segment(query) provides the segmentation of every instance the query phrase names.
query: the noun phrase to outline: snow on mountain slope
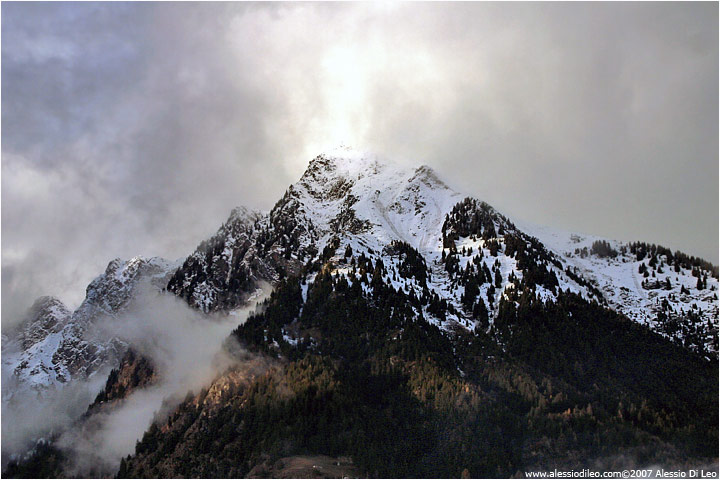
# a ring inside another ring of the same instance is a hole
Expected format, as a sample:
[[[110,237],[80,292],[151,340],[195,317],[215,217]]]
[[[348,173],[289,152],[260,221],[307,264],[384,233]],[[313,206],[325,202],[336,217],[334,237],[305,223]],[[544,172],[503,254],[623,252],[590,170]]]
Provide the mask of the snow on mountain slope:
[[[574,235],[526,225],[518,226],[483,202],[467,198],[448,188],[429,167],[410,168],[398,166],[376,155],[341,147],[313,158],[299,181],[291,186],[268,214],[233,215],[214,237],[200,245],[175,274],[167,288],[203,311],[230,310],[241,304],[262,280],[274,283],[287,276],[299,274],[309,262],[332,261],[335,274],[346,276],[349,282],[362,281],[360,269],[352,263],[362,256],[375,266],[379,260],[383,268],[382,281],[396,289],[423,299],[424,304],[416,312],[444,330],[491,328],[501,300],[510,290],[529,287],[542,301],[554,301],[560,291],[576,293],[587,300],[601,303],[696,351],[717,352],[717,270],[681,254],[676,263],[673,254],[662,249],[641,260],[637,248],[611,241],[612,257],[591,253],[596,237]],[[417,276],[403,274],[408,258],[416,256],[416,251],[427,274]],[[364,283],[363,290],[370,292],[372,287]],[[696,285],[699,276],[704,285]]]
[[[120,358],[127,346],[116,338],[105,338],[98,332],[97,324],[103,317],[116,315],[122,311],[141,282],[148,282],[160,290],[165,287],[169,273],[173,271],[176,265],[159,258],[136,257],[128,261],[114,260],[110,262],[105,272],[92,281],[87,289],[86,298],[72,315],[62,302],[52,297],[43,297],[37,300],[24,321],[13,331],[4,334],[2,345],[2,356],[3,372],[7,372],[11,378],[4,376],[2,400],[10,400],[17,392],[33,390],[39,392],[62,387],[75,379],[87,379]]]
[[[360,221],[350,232],[377,239],[380,244],[386,244],[394,240],[404,241],[421,251],[437,250],[443,221],[446,213],[463,198],[440,181],[430,168],[423,166],[416,169],[398,167],[370,153],[359,152],[343,148],[329,152],[314,159],[298,183],[291,188],[302,203],[301,212],[306,216],[326,235],[345,232],[341,227],[349,225],[349,218],[354,217]]]
[[[262,217],[262,213],[250,211],[242,207],[234,208],[229,218],[213,237],[201,243],[197,248],[172,275],[167,286],[168,290],[183,298],[191,305],[205,312],[218,309],[230,309],[243,303],[253,289],[254,281],[261,277],[272,276],[269,268],[259,264],[261,255],[258,255],[258,243],[253,237],[257,232],[257,225]]]
[[[262,280],[274,282],[287,275],[297,273],[306,262],[314,258],[332,237],[340,235],[353,236],[368,248],[380,249],[394,240],[405,241],[426,251],[437,249],[444,213],[462,198],[449,189],[426,167],[403,169],[381,160],[374,155],[345,149],[340,149],[314,158],[298,183],[289,187],[284,196],[267,215],[233,215],[210,240],[203,242],[176,273],[167,288],[202,310],[230,309],[243,303],[246,293],[253,291],[257,282]]]
[[[319,156],[313,160],[300,181],[288,190],[297,197],[301,205],[299,210],[323,234],[319,239],[319,245],[327,244],[333,236],[341,238],[339,252],[348,246],[356,253],[362,253],[369,258],[381,258],[390,271],[386,280],[396,288],[402,288],[406,291],[421,292],[425,286],[429,292],[447,300],[456,308],[442,321],[425,311],[425,315],[444,329],[452,329],[454,324],[473,329],[478,325],[461,307],[461,298],[466,291],[463,282],[453,277],[444,265],[443,254],[450,254],[450,247],[443,244],[443,230],[449,212],[465,198],[445,185],[429,167],[423,166],[415,169],[398,167],[372,154],[344,149],[339,149]],[[485,264],[490,269],[497,268],[500,278],[497,285],[483,284],[478,295],[492,298],[493,305],[489,313],[491,321],[496,310],[499,297],[506,288],[513,288],[513,279],[520,279],[524,276],[515,258],[503,254],[506,233],[523,234],[506,218],[487,206],[494,232],[501,232],[485,238],[458,237],[453,250],[465,249],[467,253],[459,256],[458,271],[466,270],[472,262]],[[397,241],[405,242],[418,251],[425,261],[430,273],[428,280],[422,285],[414,278],[407,278],[400,282],[394,278],[399,272],[399,259],[387,254],[388,246]],[[593,294],[582,284],[575,281],[556,265],[548,262],[548,270],[553,272],[559,283],[558,287],[592,298]],[[554,292],[541,286],[538,293],[545,298],[554,298]],[[356,229],[334,229],[337,224],[349,224],[351,217]],[[491,253],[491,242],[499,244],[499,252]]]
[[[353,268],[342,254],[347,249],[374,262],[380,260],[387,267],[383,280],[394,288],[426,298],[444,299],[450,306],[449,312],[432,314],[425,306],[418,312],[448,332],[459,326],[470,329],[479,326],[470,309],[474,303],[489,303],[488,314],[490,324],[505,288],[514,288],[529,267],[533,270],[532,283],[540,282],[537,295],[552,300],[560,287],[592,299],[595,295],[582,280],[578,281],[564,271],[561,264],[521,232],[507,219],[482,202],[473,201],[455,214],[459,223],[464,216],[481,215],[486,227],[461,232],[451,245],[444,245],[446,234],[455,235],[448,224],[448,216],[465,198],[451,189],[428,167],[411,168],[401,167],[370,153],[340,148],[315,157],[298,182],[291,186],[267,215],[233,215],[210,240],[202,243],[170,280],[168,288],[202,311],[228,310],[242,304],[247,293],[253,291],[258,281],[264,280],[273,283],[286,276],[298,274],[308,262],[331,259],[336,265],[338,274],[350,275]],[[403,276],[404,262],[414,254],[400,245],[405,243],[422,258],[428,273],[419,277]],[[498,273],[484,275],[478,292],[465,301],[467,277],[477,268]],[[540,267],[518,266],[518,254],[538,259]],[[504,254],[507,234],[519,242],[508,256]],[[451,255],[458,263],[447,266]],[[359,280],[359,272],[351,273]]]
[[[636,245],[594,236],[567,232],[525,223],[522,228],[538,238],[561,259],[565,266],[572,268],[600,290],[611,308],[665,336],[676,338],[688,345],[691,336],[700,337],[707,351],[718,353],[718,285],[717,272],[703,265],[693,265],[692,257],[688,258],[678,252],[672,253],[661,248],[654,256],[651,251],[645,252]],[[609,255],[594,251],[593,244],[606,241],[612,250]]]
[[[589,300],[600,302],[659,333],[677,340],[696,351],[717,352],[717,281],[712,272],[688,265],[662,269],[662,265],[673,261],[672,254],[658,256],[657,270],[648,259],[641,261],[630,245],[611,244],[618,253],[616,257],[582,254],[583,247],[592,252],[594,242],[602,239],[584,236],[553,234],[547,229],[520,228],[482,202],[473,201],[455,214],[450,213],[463,200],[463,196],[451,190],[427,166],[415,169],[396,166],[373,154],[342,148],[322,154],[313,160],[299,182],[290,187],[287,194],[295,204],[295,215],[310,233],[299,244],[315,243],[322,248],[337,244],[332,259],[337,265],[337,273],[349,276],[352,269],[342,254],[345,249],[382,261],[388,272],[384,281],[408,293],[434,295],[446,300],[451,307],[442,320],[423,308],[423,316],[447,331],[459,326],[472,329],[480,326],[472,307],[473,299],[467,299],[468,279],[476,268],[491,272],[492,279],[479,275],[479,286],[475,301],[487,307],[489,326],[496,314],[501,294],[520,285],[525,276],[541,299],[552,302],[560,290],[576,293]],[[427,279],[400,278],[402,257],[389,253],[394,242],[405,242],[420,253],[428,271]],[[488,233],[457,231],[451,243],[443,244],[443,238],[453,230],[445,224],[450,220],[461,222],[474,215],[486,218]],[[639,269],[641,263],[651,266],[645,278]],[[701,276],[706,284],[699,290],[694,275]],[[452,254],[454,266],[448,266]]]
[[[38,298],[28,312],[25,321],[21,323],[16,334],[22,348],[27,349],[44,340],[48,336],[60,332],[71,317],[72,313],[67,308],[59,299],[52,297],[46,296]]]
[[[92,340],[95,319],[121,312],[141,278],[172,292],[204,312],[217,310],[230,311],[245,304],[262,281],[274,284],[285,277],[301,274],[311,262],[330,262],[333,273],[363,284],[363,291],[372,292],[370,273],[357,265],[361,258],[376,270],[380,281],[419,300],[416,312],[448,333],[457,328],[490,330],[502,298],[527,287],[541,301],[553,301],[562,290],[605,304],[658,332],[695,348],[717,353],[717,273],[699,267],[693,259],[669,258],[666,251],[641,259],[636,247],[610,241],[611,256],[592,253],[597,237],[580,236],[527,225],[518,226],[483,202],[463,196],[446,186],[429,167],[403,168],[371,153],[340,148],[315,157],[297,183],[291,185],[270,212],[264,214],[237,207],[215,235],[204,242],[178,266],[159,259],[114,260],[88,288],[86,300],[72,315],[56,300],[41,301],[22,333],[3,339],[3,368],[34,388],[61,384],[75,377],[88,377],[126,348],[115,339]],[[314,272],[305,279],[312,283]]]

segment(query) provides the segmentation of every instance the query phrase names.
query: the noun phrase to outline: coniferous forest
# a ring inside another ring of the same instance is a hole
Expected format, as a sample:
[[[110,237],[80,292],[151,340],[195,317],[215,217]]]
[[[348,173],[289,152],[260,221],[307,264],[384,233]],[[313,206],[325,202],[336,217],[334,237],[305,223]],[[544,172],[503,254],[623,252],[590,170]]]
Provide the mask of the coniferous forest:
[[[499,314],[490,332],[459,332],[452,340],[412,311],[414,298],[376,281],[370,299],[363,295],[363,285],[329,273],[328,269],[316,263],[305,268],[319,270],[303,305],[299,278],[286,279],[259,311],[233,334],[246,347],[272,359],[274,367],[260,377],[227,393],[220,406],[205,401],[206,390],[188,398],[169,419],[158,422],[138,444],[136,454],[123,460],[118,476],[245,477],[254,468],[292,455],[350,456],[364,477],[508,477],[527,470],[593,465],[607,468],[623,457],[639,465],[662,464],[681,466],[715,457],[718,447],[718,364],[695,355],[607,309],[570,294],[561,294],[558,303],[545,304],[537,299],[529,288],[501,301]],[[282,333],[291,323],[302,339],[294,345],[285,340]],[[374,265],[368,283],[381,276],[382,266]]]

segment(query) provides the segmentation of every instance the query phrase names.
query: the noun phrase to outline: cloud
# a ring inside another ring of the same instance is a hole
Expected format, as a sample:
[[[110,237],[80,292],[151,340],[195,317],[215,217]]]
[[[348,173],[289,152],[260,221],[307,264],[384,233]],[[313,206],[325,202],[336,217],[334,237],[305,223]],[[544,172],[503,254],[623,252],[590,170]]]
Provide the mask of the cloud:
[[[373,149],[404,162],[430,164],[449,183],[492,204],[511,217],[622,239],[652,241],[718,261],[718,192],[718,11],[713,4],[348,4],[284,3],[134,4],[12,3],[2,4],[2,231],[3,312],[6,320],[17,317],[36,295],[54,294],[77,306],[85,286],[111,258],[137,255],[183,257],[220,225],[235,205],[267,209],[301,173],[310,158],[328,145],[343,142]]]
[[[236,310],[228,315],[207,315],[191,308],[182,300],[169,293],[161,293],[148,285],[142,285],[127,310],[118,316],[96,320],[101,338],[118,338],[128,343],[135,351],[149,359],[157,375],[157,382],[133,392],[115,408],[97,413],[87,419],[78,421],[105,383],[109,371],[98,372],[89,382],[75,381],[66,388],[36,398],[32,392],[3,404],[3,466],[8,461],[11,454],[25,452],[35,439],[52,431],[60,436],[54,443],[68,455],[67,475],[82,477],[91,475],[116,473],[121,458],[133,453],[136,444],[156,416],[176,406],[189,391],[197,392],[230,367],[256,358],[242,349],[230,336],[231,331],[244,322],[255,306]],[[262,301],[271,289],[265,284],[254,300]],[[3,383],[4,390],[12,387]],[[36,407],[28,410],[29,403]]]
[[[231,331],[244,321],[255,306],[234,311],[232,315],[209,316],[192,309],[183,301],[172,295],[148,288],[140,293],[126,313],[104,325],[105,332],[124,340],[140,353],[150,359],[158,376],[158,383],[134,392],[117,408],[93,420],[94,426],[81,432],[69,431],[60,438],[58,445],[73,452],[73,468],[77,469],[78,476],[86,476],[89,468],[104,467],[111,474],[117,470],[121,458],[133,453],[137,442],[157,415],[176,406],[189,391],[197,392],[239,360],[225,344],[234,341],[230,336]],[[257,298],[261,301],[271,290],[265,285],[265,293]]]
[[[20,458],[35,447],[39,438],[48,441],[56,435],[72,427],[80,416],[85,412],[105,383],[109,369],[101,370],[85,381],[75,381],[63,388],[41,395],[31,389],[18,389],[15,384],[16,380],[7,366],[2,364],[2,388],[3,392],[2,411],[2,471],[11,459]],[[13,396],[7,396],[11,392]]]

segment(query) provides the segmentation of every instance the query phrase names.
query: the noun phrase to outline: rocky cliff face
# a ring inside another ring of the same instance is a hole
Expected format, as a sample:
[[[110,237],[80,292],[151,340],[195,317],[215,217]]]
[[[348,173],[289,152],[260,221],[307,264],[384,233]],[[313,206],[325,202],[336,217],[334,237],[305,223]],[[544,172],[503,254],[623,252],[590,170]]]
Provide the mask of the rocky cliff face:
[[[116,259],[109,263],[104,273],[100,275],[88,286],[85,300],[73,314],[59,300],[49,297],[40,298],[30,310],[26,319],[13,331],[6,333],[3,342],[2,362],[4,371],[9,372],[12,377],[7,379],[12,388],[3,388],[3,399],[9,400],[18,392],[32,390],[41,393],[49,389],[56,389],[76,379],[82,380],[87,379],[99,371],[115,366],[127,349],[127,344],[116,338],[109,338],[99,327],[103,320],[120,314],[130,301],[141,283],[146,283],[158,289],[163,288],[175,266],[164,259],[136,257],[128,261]]]
[[[50,335],[60,332],[70,319],[72,314],[60,300],[53,297],[39,297],[28,312],[26,319],[20,326],[20,331],[16,332],[18,342],[23,350],[27,350],[42,341]]]
[[[230,309],[243,303],[260,279],[273,277],[274,271],[257,257],[258,245],[255,237],[261,216],[258,212],[251,212],[243,208],[236,208],[214,236],[200,244],[194,253],[189,256],[171,278],[167,286],[168,290],[183,298],[191,305],[205,312],[221,309]]]

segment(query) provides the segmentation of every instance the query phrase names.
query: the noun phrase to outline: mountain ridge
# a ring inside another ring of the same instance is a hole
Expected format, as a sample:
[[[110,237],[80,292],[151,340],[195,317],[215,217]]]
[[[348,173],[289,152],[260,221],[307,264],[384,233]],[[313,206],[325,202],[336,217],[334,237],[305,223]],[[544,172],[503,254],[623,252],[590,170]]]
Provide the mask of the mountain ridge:
[[[30,390],[41,394],[48,389],[57,389],[74,380],[86,380],[111,366],[121,358],[128,346],[118,338],[105,338],[104,333],[97,329],[103,318],[119,315],[129,303],[140,283],[148,282],[160,291],[166,284],[164,277],[176,267],[173,263],[158,257],[146,258],[139,256],[126,261],[115,259],[109,262],[104,272],[98,276],[88,285],[85,299],[73,313],[59,300],[52,297],[41,297],[30,310],[28,317],[16,327],[18,333],[10,333],[3,342],[3,369],[9,371],[17,383],[12,392],[3,387],[3,400],[11,400],[15,393]]]
[[[313,252],[325,247],[333,237],[352,237],[348,243],[352,249],[380,251],[394,241],[406,242],[421,253],[436,274],[444,275],[438,266],[442,256],[440,241],[447,214],[465,198],[445,185],[430,167],[407,168],[394,165],[375,155],[342,147],[313,158],[297,183],[291,185],[265,219],[259,219],[248,234],[248,242],[254,243],[261,252],[273,250],[270,263],[257,260],[257,251],[250,248],[243,275],[250,286],[254,280],[277,281],[286,274],[296,274],[301,264],[310,260]],[[595,278],[593,269],[560,246],[543,246],[557,261],[548,263],[548,268],[557,278],[559,287],[578,293],[586,298],[608,303],[610,307],[665,335],[655,319],[658,313],[671,312],[675,315],[697,303],[697,322],[717,319],[717,303],[712,295],[717,291],[717,271],[710,272],[710,282],[704,289],[708,294],[695,293],[679,299],[674,297],[679,286],[695,291],[693,265],[672,276],[673,287],[669,291],[650,292],[656,302],[648,301],[647,290],[630,270],[639,266],[638,262],[631,265],[629,254],[594,259],[607,263],[623,260],[627,265],[626,271],[603,270],[603,279]],[[488,205],[487,211],[494,228],[502,226],[503,232],[494,239],[504,246],[504,229],[512,229],[528,238],[542,236],[543,229],[525,232]],[[501,254],[499,268],[502,280],[496,288],[502,291],[511,284],[509,275],[522,278],[516,262]],[[479,241],[466,238],[457,247],[476,251],[492,238]],[[174,283],[168,288],[181,296],[188,295],[188,289],[175,287],[184,271],[181,267],[175,274]],[[705,344],[716,355],[718,346],[707,340],[714,335],[712,326],[704,330]],[[460,288],[452,292],[438,287],[438,294],[454,298],[459,306]],[[275,239],[271,232],[279,219],[283,227]],[[616,251],[630,245],[609,240]],[[204,300],[203,308],[209,311],[215,308],[212,301]],[[467,268],[467,259],[460,257],[459,269]],[[185,287],[198,288],[189,284],[195,279],[184,278]],[[624,299],[619,299],[618,284],[623,288]],[[666,252],[660,264],[671,261]],[[609,241],[600,237],[586,237],[598,241]],[[221,308],[232,308],[238,304],[232,303]],[[221,282],[220,290],[230,288]],[[662,306],[661,300],[669,302],[667,307]],[[487,205],[475,199],[476,205]],[[192,295],[204,296],[193,290]],[[211,273],[206,266],[202,272]],[[548,290],[543,295],[553,296]],[[671,276],[660,274],[663,279]],[[592,247],[583,243],[580,247]]]
[[[298,182],[290,186],[281,200],[267,213],[235,207],[219,230],[181,263],[137,257],[126,262],[114,258],[103,273],[87,286],[86,298],[76,312],[69,312],[60,300],[41,297],[22,326],[24,332],[3,332],[4,365],[19,373],[25,370],[42,380],[29,382],[37,388],[47,384],[61,384],[80,369],[83,377],[122,353],[122,345],[103,345],[98,349],[82,340],[93,318],[118,312],[132,295],[136,276],[153,277],[156,288],[165,288],[202,311],[231,310],[245,304],[261,282],[275,283],[288,275],[294,275],[334,238],[349,237],[348,246],[355,251],[381,252],[395,241],[406,242],[419,252],[440,284],[430,286],[430,290],[451,302],[457,309],[456,323],[475,328],[462,319],[461,299],[465,286],[453,286],[442,257],[448,250],[439,246],[447,216],[465,197],[449,188],[430,167],[404,168],[374,154],[341,147],[313,157]],[[637,270],[642,262],[626,251],[631,244],[525,224],[517,231],[540,240],[557,262],[548,262],[548,268],[558,280],[558,286],[603,303],[661,334],[684,341],[689,332],[703,337],[703,345],[694,346],[717,356],[717,267],[702,274],[686,260],[679,272],[652,273],[656,283],[671,280],[671,288],[649,288],[647,281]],[[83,352],[81,365],[73,365],[64,354],[32,365],[28,358],[39,357],[38,353],[13,354],[13,348],[27,351],[38,342],[54,343],[53,336],[59,336],[54,351]],[[502,255],[495,259],[501,279],[493,290],[503,291],[513,285],[509,277],[522,278],[515,259]],[[493,228],[517,229],[516,225],[479,200],[472,200],[486,210]],[[592,242],[608,242],[613,251],[625,253],[601,258],[592,253]],[[463,238],[455,248],[478,252],[488,240]],[[656,319],[692,314],[692,323],[677,321],[669,328]],[[466,269],[475,256],[460,256],[456,269]],[[697,289],[697,274],[709,282],[702,290]],[[497,304],[499,291],[489,298],[483,290],[487,303]],[[661,267],[669,262],[667,249],[662,249]],[[43,302],[53,305],[54,311],[41,311]],[[422,286],[406,282],[402,285],[420,290]],[[550,291],[541,290],[541,294],[551,297]],[[496,311],[489,310],[490,321]],[[504,242],[499,234],[493,239]],[[158,279],[169,276],[167,283]],[[116,354],[101,353],[108,349]]]

